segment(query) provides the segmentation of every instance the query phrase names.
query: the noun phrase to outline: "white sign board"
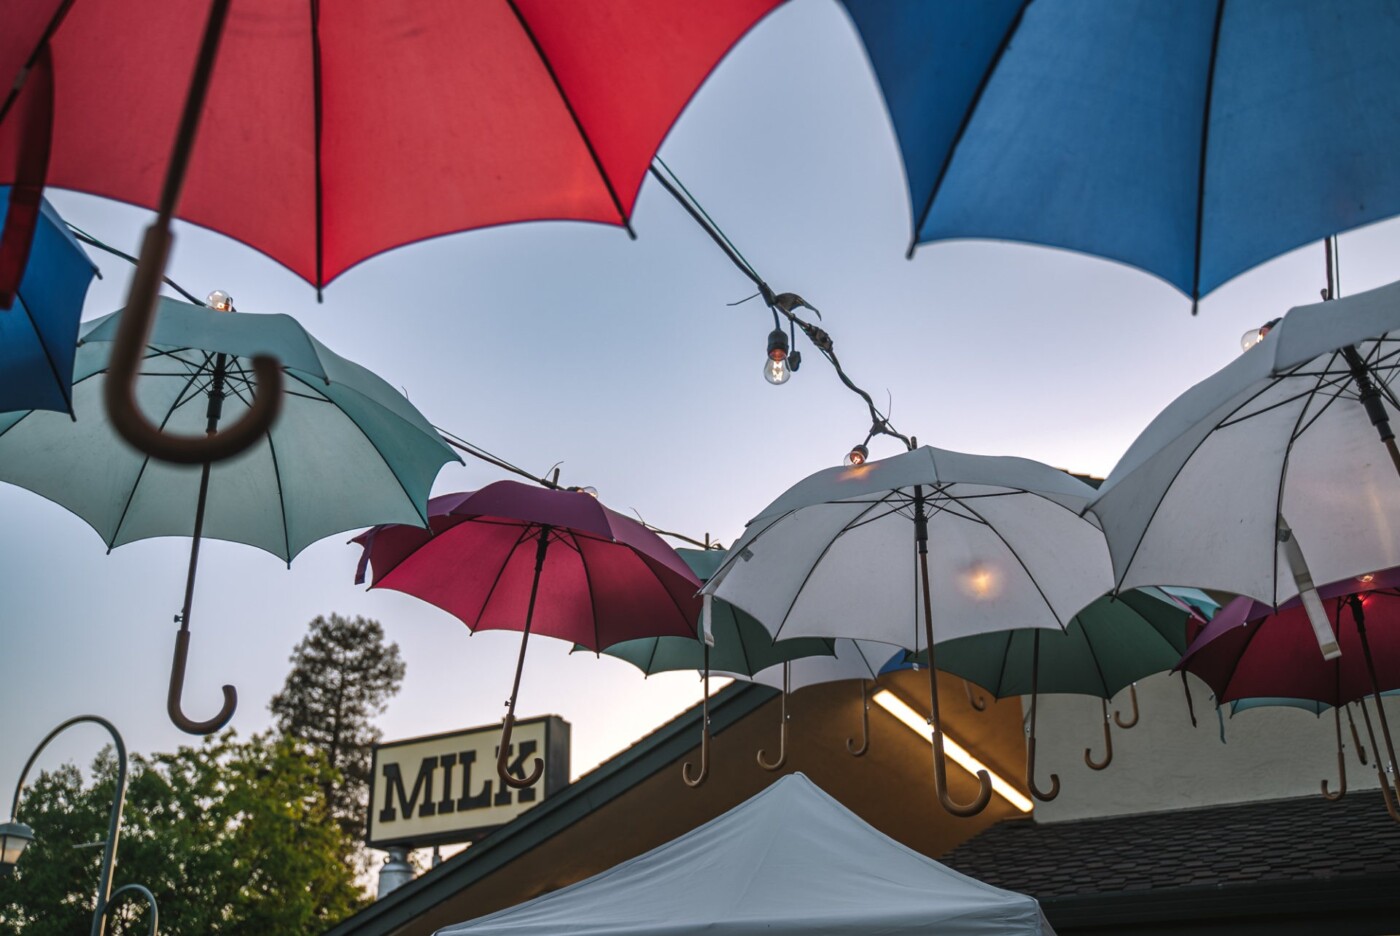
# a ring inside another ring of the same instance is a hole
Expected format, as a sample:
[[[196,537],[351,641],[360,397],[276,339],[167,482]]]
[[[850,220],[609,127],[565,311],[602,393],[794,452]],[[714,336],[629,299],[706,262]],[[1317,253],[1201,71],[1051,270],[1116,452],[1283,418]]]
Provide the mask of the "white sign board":
[[[380,744],[374,748],[366,844],[377,848],[473,841],[511,820],[569,784],[569,724],[555,715],[515,722],[508,759],[510,773],[525,776],[538,756],[545,761],[543,779],[533,787],[517,790],[501,783],[497,774],[497,755],[501,732],[500,724],[453,733]]]

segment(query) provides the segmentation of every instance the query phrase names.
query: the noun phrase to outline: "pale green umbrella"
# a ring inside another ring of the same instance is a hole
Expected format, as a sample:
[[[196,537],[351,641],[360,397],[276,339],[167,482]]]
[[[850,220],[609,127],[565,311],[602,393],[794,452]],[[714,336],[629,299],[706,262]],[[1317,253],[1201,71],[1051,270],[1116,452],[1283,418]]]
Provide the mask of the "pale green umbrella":
[[[441,465],[458,458],[421,414],[383,379],[327,349],[290,316],[234,313],[227,295],[211,294],[211,309],[162,297],[141,365],[137,399],[144,412],[166,430],[194,436],[240,418],[252,402],[252,356],[269,353],[281,361],[286,392],[279,418],[254,446],[234,458],[213,464],[187,466],[157,461],[127,445],[109,424],[103,399],[108,360],[121,312],[96,320],[84,329],[74,364],[73,416],[34,409],[0,414],[0,480],[22,486],[71,510],[96,530],[110,548],[154,536],[192,536],[193,540],[168,702],[171,719],[184,730],[202,735],[219,729],[232,715],[237,702],[233,686],[224,686],[224,707],[214,719],[195,723],[181,712],[180,698],[189,634],[188,629],[200,540],[205,537],[245,543],[289,561],[310,543],[339,532],[380,523],[398,522],[426,526],[426,500]]]
[[[700,773],[692,779],[689,762],[683,765],[683,777],[688,785],[698,786],[708,774],[708,719],[709,675],[712,671],[751,677],[762,670],[807,656],[833,656],[834,641],[820,638],[798,638],[776,641],[756,619],[726,601],[708,599],[711,603],[709,640],[704,639],[697,620],[697,639],[668,636],[625,641],[603,649],[602,653],[624,660],[636,666],[649,676],[659,672],[693,670],[703,673],[705,684],[705,704]],[[707,581],[720,565],[725,555],[722,550],[681,548],[676,551],[701,581]],[[587,649],[577,644],[575,650]]]

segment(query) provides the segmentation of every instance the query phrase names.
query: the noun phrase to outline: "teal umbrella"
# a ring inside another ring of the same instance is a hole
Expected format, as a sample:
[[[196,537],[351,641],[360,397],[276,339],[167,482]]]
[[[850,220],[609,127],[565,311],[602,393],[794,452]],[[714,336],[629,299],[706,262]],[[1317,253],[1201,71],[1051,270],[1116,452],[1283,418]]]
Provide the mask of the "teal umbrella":
[[[200,539],[207,537],[252,545],[289,561],[306,546],[331,534],[380,523],[426,524],[426,500],[440,466],[458,458],[415,408],[379,376],[327,349],[290,316],[234,313],[227,295],[212,293],[210,309],[162,297],[142,361],[138,400],[145,413],[168,430],[186,434],[210,432],[241,417],[252,401],[252,356],[270,353],[280,359],[287,391],[280,417],[252,448],[232,460],[188,466],[157,461],[128,446],[109,424],[103,399],[108,358],[122,313],[99,318],[84,329],[76,356],[72,400],[74,416],[32,409],[0,414],[0,480],[22,486],[71,510],[94,528],[110,548],[150,537],[190,535],[193,539],[168,703],[171,719],[182,729],[198,735],[215,731],[231,718],[237,699],[232,686],[224,686],[224,707],[214,719],[196,723],[182,714],[180,700]]]
[[[700,624],[697,620],[697,639],[670,636],[629,640],[605,648],[601,652],[632,663],[648,675],[660,672],[694,670],[704,673],[705,686],[700,774],[692,778],[689,763],[683,764],[683,778],[689,786],[699,786],[708,774],[708,717],[709,675],[712,670],[752,677],[761,670],[807,656],[833,656],[834,641],[820,638],[795,638],[775,642],[770,634],[756,619],[725,601],[706,598],[711,602],[709,641],[699,634]],[[701,581],[706,581],[719,568],[725,555],[724,550],[679,548],[677,552]],[[575,650],[589,649],[576,644]]]
[[[1047,802],[1058,796],[1059,780],[1052,773],[1050,791],[1039,790],[1034,777],[1036,701],[1039,692],[1092,695],[1103,700],[1106,753],[1103,760],[1095,760],[1090,749],[1085,750],[1085,762],[1091,769],[1104,770],[1112,760],[1112,743],[1107,701],[1126,687],[1131,691],[1132,713],[1128,719],[1116,711],[1113,718],[1121,728],[1133,728],[1139,717],[1134,682],[1151,674],[1169,670],[1178,662],[1192,635],[1187,628],[1205,623],[1190,603],[1163,590],[1148,587],[1102,597],[1077,613],[1063,632],[1028,628],[957,638],[938,645],[938,667],[984,687],[998,698],[1030,694],[1030,735],[1028,743],[1028,786],[1037,798]],[[911,658],[916,662],[926,662],[927,656]]]

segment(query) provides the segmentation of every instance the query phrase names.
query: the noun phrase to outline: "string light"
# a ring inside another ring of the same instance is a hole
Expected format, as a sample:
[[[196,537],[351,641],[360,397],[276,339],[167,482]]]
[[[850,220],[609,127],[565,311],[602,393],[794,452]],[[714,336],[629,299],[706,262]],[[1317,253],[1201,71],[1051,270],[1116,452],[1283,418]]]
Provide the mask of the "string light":
[[[769,334],[767,349],[767,359],[764,366],[764,377],[770,384],[779,385],[787,382],[792,374],[787,362],[789,347],[789,341],[786,333],[780,329],[775,329]]]
[[[223,312],[233,311],[233,301],[231,296],[222,290],[216,290],[208,294],[206,301],[206,305],[213,310]]]
[[[865,464],[869,457],[869,452],[867,446],[863,444],[856,444],[845,457],[844,464],[849,467],[859,467]]]

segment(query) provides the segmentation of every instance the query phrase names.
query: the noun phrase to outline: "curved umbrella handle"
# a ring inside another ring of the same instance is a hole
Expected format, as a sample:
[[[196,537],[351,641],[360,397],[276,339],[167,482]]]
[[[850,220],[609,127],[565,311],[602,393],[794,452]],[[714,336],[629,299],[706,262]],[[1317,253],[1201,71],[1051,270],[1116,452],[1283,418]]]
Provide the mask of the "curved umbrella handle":
[[[700,766],[698,774],[692,779],[691,772],[691,765],[689,761],[683,763],[683,780],[688,787],[695,788],[702,784],[708,776],[709,726],[708,702],[709,698],[709,647],[707,643],[704,648],[705,663],[704,678],[704,696],[702,712],[702,735],[700,749]]]
[[[777,771],[785,765],[787,754],[788,720],[787,703],[789,680],[788,664],[784,664],[784,691],[782,695],[781,702],[780,744],[777,760],[769,764],[765,759],[766,749],[760,749],[755,756],[759,766],[768,771]]]
[[[530,775],[520,779],[508,771],[510,743],[515,719],[513,713],[509,713],[504,717],[502,737],[498,751],[498,773],[502,782],[516,789],[523,789],[535,785],[541,777],[545,766],[542,758],[535,756]]]
[[[1130,684],[1130,696],[1132,708],[1132,712],[1131,719],[1125,721],[1122,717],[1121,713],[1115,710],[1113,718],[1118,727],[1122,729],[1131,729],[1138,723],[1140,716],[1136,686],[1135,682]]]
[[[1032,672],[1032,683],[1027,754],[1027,785],[1034,798],[1046,802],[1054,800],[1060,793],[1061,786],[1059,776],[1051,772],[1050,777],[1051,785],[1049,791],[1041,791],[1037,785],[1035,765],[1036,761],[1036,735],[1038,700],[1038,681],[1039,629],[1034,635]]]
[[[1106,769],[1113,760],[1113,750],[1111,730],[1111,724],[1107,708],[1107,701],[1102,700],[1103,710],[1104,738],[1106,749],[1106,753],[1102,762],[1094,761],[1091,748],[1086,748],[1084,752],[1084,762],[1091,769],[1098,771]]]
[[[276,359],[262,354],[252,359],[257,382],[254,399],[247,413],[235,425],[206,437],[167,435],[140,412],[135,397],[137,375],[154,317],[158,289],[172,237],[158,222],[147,230],[127,306],[122,315],[112,348],[103,393],[110,422],[123,439],[139,450],[158,459],[181,464],[211,463],[228,458],[252,446],[268,431],[280,411],[283,375]]]
[[[177,635],[168,691],[167,708],[171,721],[184,732],[194,735],[208,735],[220,730],[232,719],[237,706],[237,693],[235,687],[226,684],[222,687],[223,704],[220,710],[213,718],[203,721],[192,720],[182,711],[182,697],[190,635],[187,629],[182,628]]]
[[[860,679],[862,731],[862,740],[859,746],[854,745],[854,739],[850,738],[846,739],[845,745],[847,750],[852,756],[860,757],[868,752],[870,739],[869,726],[869,704],[867,692],[866,680]]]
[[[1395,796],[1391,789],[1386,774],[1386,769],[1381,760],[1380,751],[1364,697],[1357,700],[1362,712],[1367,732],[1373,749],[1376,753],[1376,768],[1384,802],[1387,812],[1393,820],[1400,822],[1400,811],[1395,802]]]
[[[1333,793],[1329,791],[1329,782],[1325,778],[1321,783],[1321,790],[1323,798],[1329,801],[1338,801],[1347,793],[1347,785],[1345,763],[1340,722],[1340,707],[1334,707],[1334,715],[1337,744],[1337,756],[1340,779],[1338,792]]]
[[[987,707],[986,697],[979,694],[974,694],[971,685],[968,680],[964,679],[963,684],[969,705],[975,710],[979,712],[985,711]]]

